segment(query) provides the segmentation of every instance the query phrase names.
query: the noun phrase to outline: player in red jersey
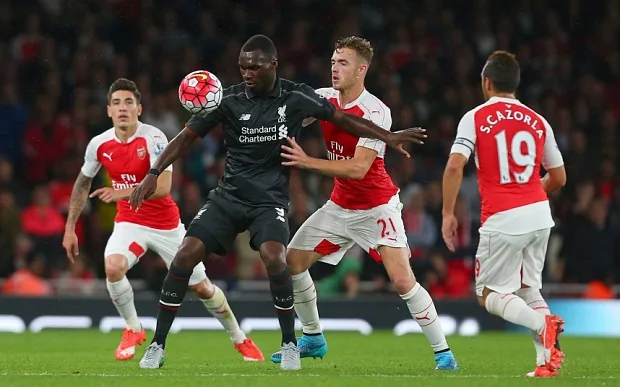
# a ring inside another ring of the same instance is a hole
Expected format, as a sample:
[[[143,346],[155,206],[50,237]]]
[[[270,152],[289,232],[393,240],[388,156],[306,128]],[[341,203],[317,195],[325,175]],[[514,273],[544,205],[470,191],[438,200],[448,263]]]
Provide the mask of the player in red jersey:
[[[142,180],[167,144],[166,136],[158,128],[139,122],[138,118],[141,113],[140,94],[134,82],[120,78],[111,85],[108,95],[108,115],[112,119],[114,127],[93,138],[87,146],[84,164],[74,185],[63,243],[71,263],[79,253],[75,226],[88,198],[92,181],[103,165],[112,181],[112,187],[99,188],[90,194],[91,198],[97,197],[106,203],[117,202],[118,210],[113,231],[105,250],[105,262],[106,282],[109,293],[119,313],[127,324],[115,355],[118,360],[128,360],[134,357],[135,347],[146,339],[146,333],[139,320],[134,303],[133,289],[126,276],[127,271],[136,264],[147,249],[151,249],[163,258],[168,268],[185,234],[185,228],[180,220],[179,209],[170,194],[172,179],[172,165],[160,175],[156,192],[150,199],[144,202],[139,213],[130,208],[128,199],[133,190]],[[204,264],[202,262],[195,267],[189,283],[190,287],[202,301],[208,311],[219,320],[230,336],[236,348],[246,360],[260,361],[264,360],[262,353],[240,328],[223,292],[206,277]]]
[[[464,166],[473,152],[478,170],[478,182],[482,202],[480,240],[475,263],[476,291],[480,304],[492,314],[532,330],[537,354],[537,368],[528,376],[543,377],[557,376],[563,357],[557,339],[562,330],[563,321],[560,317],[551,315],[547,304],[540,293],[542,276],[550,230],[554,225],[547,195],[565,185],[566,177],[563,160],[549,123],[540,115],[516,99],[515,95],[520,79],[520,69],[514,55],[499,50],[489,57],[482,72],[482,89],[486,102],[465,114],[459,123],[455,141],[443,176],[443,237],[449,249],[454,251],[453,240],[458,225],[454,212],[456,198],[461,185]],[[548,173],[541,179],[541,163]]]
[[[353,244],[358,244],[376,260],[383,263],[396,289],[406,303],[414,319],[418,322],[434,351],[438,369],[452,370],[459,368],[446,341],[433,301],[428,292],[417,283],[409,263],[410,253],[401,214],[402,207],[396,187],[387,173],[384,164],[385,144],[381,141],[356,137],[343,131],[332,123],[321,121],[322,130],[329,156],[327,160],[308,157],[294,139],[289,139],[290,147],[284,147],[282,156],[288,160],[282,164],[312,170],[334,177],[334,188],[330,200],[304,223],[294,236],[287,249],[287,262],[291,268],[295,299],[295,310],[303,325],[303,335],[298,342],[301,357],[323,357],[327,351],[327,345],[320,326],[314,283],[308,271],[309,267],[318,260],[336,266]],[[358,37],[350,37],[337,41],[331,62],[333,88],[318,89],[317,93],[328,99],[340,109],[364,118],[389,131],[392,123],[390,109],[364,88],[364,79],[372,59],[373,49],[368,41]],[[280,362],[280,353],[276,351],[271,361]]]

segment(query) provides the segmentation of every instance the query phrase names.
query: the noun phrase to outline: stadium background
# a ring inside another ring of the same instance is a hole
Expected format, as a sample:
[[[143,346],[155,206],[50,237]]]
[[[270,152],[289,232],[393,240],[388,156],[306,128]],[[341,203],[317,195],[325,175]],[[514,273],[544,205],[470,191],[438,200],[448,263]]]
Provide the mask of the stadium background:
[[[135,80],[143,96],[143,121],[161,128],[170,139],[181,129],[188,116],[177,101],[177,86],[184,75],[196,69],[209,69],[227,86],[241,81],[236,64],[240,45],[252,34],[263,33],[273,38],[279,51],[280,76],[319,88],[330,84],[329,60],[335,39],[355,34],[370,39],[376,51],[366,86],[392,109],[394,129],[421,125],[429,130],[429,139],[423,147],[414,147],[411,161],[389,151],[385,162],[391,176],[400,187],[404,219],[413,255],[411,262],[418,277],[441,306],[450,304],[449,310],[474,309],[472,259],[477,243],[479,200],[474,168],[470,162],[457,208],[460,225],[456,253],[447,253],[440,236],[441,176],[460,115],[482,102],[479,74],[486,56],[496,48],[514,51],[523,69],[518,98],[548,118],[566,161],[568,186],[550,198],[556,222],[550,242],[545,277],[545,295],[554,298],[614,299],[619,293],[614,281],[620,274],[620,183],[618,173],[620,98],[620,1],[520,1],[512,2],[440,0],[408,1],[390,0],[387,8],[377,1],[318,0],[208,1],[208,7],[198,1],[131,0],[117,1],[50,0],[28,1],[0,0],[0,274],[5,307],[13,297],[88,297],[109,304],[103,283],[103,248],[112,229],[116,206],[91,200],[78,227],[81,246],[80,261],[69,267],[61,245],[65,216],[74,179],[79,171],[88,139],[111,126],[105,111],[107,87],[119,76]],[[198,143],[175,167],[173,194],[181,209],[184,223],[188,224],[222,173],[225,150],[219,128]],[[356,305],[368,298],[394,299],[383,268],[355,248],[337,269],[320,264],[312,269],[322,299],[355,299]],[[247,235],[240,236],[230,256],[206,259],[208,275],[226,288],[232,301],[269,290],[258,255],[249,249]],[[291,181],[290,225],[293,232],[310,214],[327,200],[332,187],[331,179],[296,170]],[[138,298],[152,307],[165,272],[160,260],[150,253],[130,273]],[[325,156],[320,133],[315,127],[303,135],[303,146],[310,155]],[[599,313],[620,308],[614,303],[598,309]],[[102,174],[93,187],[107,184],[106,176]],[[460,299],[462,307],[448,300]],[[24,286],[14,286],[17,277]]]

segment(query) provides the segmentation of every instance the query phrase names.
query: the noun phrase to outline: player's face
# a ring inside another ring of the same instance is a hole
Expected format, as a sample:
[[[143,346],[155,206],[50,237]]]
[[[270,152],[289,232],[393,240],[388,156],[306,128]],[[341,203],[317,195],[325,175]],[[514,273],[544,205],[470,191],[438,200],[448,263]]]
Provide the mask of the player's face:
[[[334,50],[331,61],[332,83],[334,89],[339,90],[345,90],[351,88],[358,82],[363,81],[368,65],[364,63],[353,49],[345,48]]]
[[[244,52],[240,52],[239,63],[239,67],[241,75],[247,87],[256,93],[259,94],[269,91],[268,89],[272,86],[275,78],[275,71],[277,67],[277,61],[270,58],[264,54],[259,50]]]
[[[142,111],[142,106],[138,104],[136,99],[132,92],[125,90],[120,90],[111,94],[110,99],[110,103],[107,108],[108,116],[112,119],[114,127],[116,128],[125,130],[129,128],[137,125],[138,119]]]

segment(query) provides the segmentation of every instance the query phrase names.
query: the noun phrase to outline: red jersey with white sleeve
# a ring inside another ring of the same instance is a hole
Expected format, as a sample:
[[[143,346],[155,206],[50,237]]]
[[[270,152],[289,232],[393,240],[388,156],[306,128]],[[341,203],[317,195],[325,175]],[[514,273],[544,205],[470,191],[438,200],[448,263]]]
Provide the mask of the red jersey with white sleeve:
[[[156,127],[139,122],[136,132],[126,143],[122,143],[115,133],[116,129],[112,128],[93,138],[87,146],[84,163],[81,170],[84,175],[91,178],[96,175],[102,166],[107,171],[112,182],[112,188],[116,190],[127,189],[139,185],[166,146],[168,142],[163,132]],[[126,222],[161,230],[171,230],[177,228],[180,223],[179,209],[169,193],[166,197],[157,199],[150,199],[143,202],[138,212],[129,209],[129,200],[118,200],[115,222]],[[172,172],[172,165],[165,170]]]
[[[552,128],[543,117],[516,99],[492,97],[485,103],[466,113],[459,123],[456,138],[450,153],[459,153],[468,158],[475,151],[475,160],[478,171],[478,181],[481,200],[481,230],[502,232],[511,235],[518,235],[554,226],[547,195],[542,186],[540,171],[541,164],[546,170],[563,166],[563,159],[556,142]]]
[[[386,147],[382,141],[354,136],[342,130],[331,122],[320,121],[328,155],[329,160],[340,160],[353,158],[357,147],[364,147],[377,151],[377,156],[363,179],[359,180],[338,177],[334,178],[334,187],[330,200],[345,209],[356,210],[367,210],[388,203],[392,197],[398,193],[399,189],[393,183],[385,169],[384,158]],[[332,88],[322,88],[316,90],[317,93],[328,99],[338,108],[346,112],[369,120],[384,129],[390,132],[392,121],[390,109],[381,101],[365,89],[357,99],[343,107],[339,106],[339,91]]]

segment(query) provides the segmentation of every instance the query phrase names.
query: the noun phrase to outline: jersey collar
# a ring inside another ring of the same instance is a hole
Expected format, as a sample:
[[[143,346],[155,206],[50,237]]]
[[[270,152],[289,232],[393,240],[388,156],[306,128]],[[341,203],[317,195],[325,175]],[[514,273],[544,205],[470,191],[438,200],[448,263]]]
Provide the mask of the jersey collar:
[[[365,88],[364,88],[360,95],[354,100],[348,103],[344,106],[339,107],[342,108],[340,109],[346,110],[351,108],[357,105],[367,96],[368,92]],[[340,104],[340,98],[338,93],[338,104]]]
[[[141,125],[142,127],[142,122],[140,121],[138,121],[138,123],[136,131],[129,139],[128,137],[127,143],[129,143],[132,141],[137,137],[140,130]],[[114,126],[113,129],[115,142],[121,143],[121,141],[117,136],[115,130]]]
[[[521,102],[517,99],[507,98],[503,97],[499,97],[493,96],[495,97],[491,97],[487,102],[488,103],[502,102],[506,103],[515,104],[521,104]]]
[[[277,75],[274,87],[274,89],[266,96],[270,97],[277,98],[281,97],[282,89],[281,78]],[[246,87],[245,89],[245,93],[247,98],[250,99],[257,97],[258,97],[252,90]]]

